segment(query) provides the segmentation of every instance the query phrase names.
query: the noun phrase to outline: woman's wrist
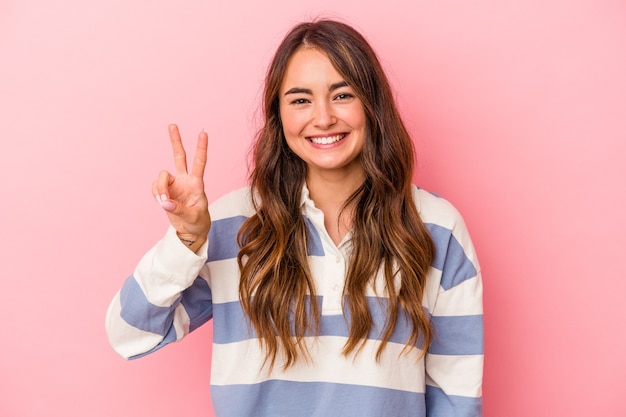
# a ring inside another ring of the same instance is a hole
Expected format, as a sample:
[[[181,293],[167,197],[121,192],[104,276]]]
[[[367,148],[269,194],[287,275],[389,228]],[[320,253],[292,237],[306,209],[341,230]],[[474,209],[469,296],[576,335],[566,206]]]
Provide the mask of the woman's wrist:
[[[185,239],[179,236],[179,238],[181,241],[182,242],[188,246],[192,246],[198,240],[191,240]]]
[[[201,236],[190,234],[176,233],[180,241],[187,247],[195,253],[202,246],[206,240],[206,236]]]

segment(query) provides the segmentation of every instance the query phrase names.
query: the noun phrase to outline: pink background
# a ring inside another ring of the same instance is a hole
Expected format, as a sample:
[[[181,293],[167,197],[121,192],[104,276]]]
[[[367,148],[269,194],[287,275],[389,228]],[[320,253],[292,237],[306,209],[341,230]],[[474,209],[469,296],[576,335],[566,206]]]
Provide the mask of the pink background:
[[[626,6],[622,0],[464,1],[330,1],[156,1],[1,0],[0,5],[0,158],[1,272],[0,415],[9,417],[62,416],[212,416],[209,388],[211,330],[207,325],[182,342],[136,362],[124,362],[108,347],[102,322],[108,302],[143,253],[163,234],[167,221],[149,193],[158,170],[172,168],[167,132],[167,123],[178,122],[188,146],[194,145],[197,132],[206,127],[211,138],[206,190],[211,200],[246,181],[246,152],[257,123],[257,106],[266,65],[279,40],[295,22],[319,15],[340,17],[359,28],[376,48],[388,71],[421,158],[416,182],[452,201],[464,215],[478,249],[484,274],[486,327],[485,416],[626,416],[626,261],[626,186]]]

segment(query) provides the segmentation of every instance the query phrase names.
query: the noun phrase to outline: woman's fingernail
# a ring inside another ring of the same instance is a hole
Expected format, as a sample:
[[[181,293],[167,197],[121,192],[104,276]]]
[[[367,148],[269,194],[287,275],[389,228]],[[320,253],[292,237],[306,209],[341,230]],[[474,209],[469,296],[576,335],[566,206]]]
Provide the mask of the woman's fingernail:
[[[163,209],[167,211],[172,211],[174,208],[174,203],[170,201],[163,201],[159,203]]]
[[[163,202],[167,201],[168,199],[167,195],[165,194],[161,194],[160,197],[160,201]]]

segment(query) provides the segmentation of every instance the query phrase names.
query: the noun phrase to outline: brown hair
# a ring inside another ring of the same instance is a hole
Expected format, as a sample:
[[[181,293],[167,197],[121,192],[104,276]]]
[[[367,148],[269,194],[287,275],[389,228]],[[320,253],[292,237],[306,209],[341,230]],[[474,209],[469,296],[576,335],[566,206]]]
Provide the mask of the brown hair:
[[[413,202],[411,185],[414,161],[412,141],[398,113],[388,81],[375,53],[365,39],[348,25],[330,19],[298,24],[281,42],[266,75],[263,105],[265,124],[259,132],[252,150],[253,168],[250,177],[256,213],[243,224],[238,237],[241,248],[238,257],[241,278],[239,291],[242,306],[266,351],[266,358],[273,368],[279,348],[285,355],[285,367],[293,366],[300,354],[309,357],[304,341],[305,334],[318,334],[320,314],[315,296],[316,292],[307,257],[307,229],[301,209],[301,195],[306,175],[306,164],[289,149],[283,134],[279,105],[279,91],[290,57],[302,46],[315,48],[326,54],[334,67],[351,87],[364,106],[367,122],[367,137],[360,158],[366,179],[343,206],[353,205],[352,253],[344,287],[345,307],[350,311],[349,335],[343,354],[360,351],[374,323],[366,302],[365,291],[382,266],[388,304],[386,322],[377,356],[378,360],[391,336],[401,310],[412,327],[412,334],[406,342],[405,349],[415,346],[426,347],[430,344],[431,332],[428,317],[422,306],[426,275],[434,255],[434,246]]]

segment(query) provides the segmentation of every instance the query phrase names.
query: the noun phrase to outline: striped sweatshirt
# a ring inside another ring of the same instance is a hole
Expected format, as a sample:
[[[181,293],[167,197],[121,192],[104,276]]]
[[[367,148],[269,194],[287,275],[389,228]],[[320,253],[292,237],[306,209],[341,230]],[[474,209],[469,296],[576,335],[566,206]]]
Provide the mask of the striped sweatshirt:
[[[386,316],[384,291],[381,277],[375,277],[365,293],[374,324],[360,352],[344,355],[342,351],[349,334],[343,303],[343,290],[350,253],[350,233],[338,246],[332,241],[324,226],[323,212],[316,208],[305,187],[302,194],[302,210],[308,229],[308,257],[321,316],[319,334],[305,337],[311,358],[302,358],[293,366],[283,370],[280,352],[273,370],[264,365],[265,355],[240,306],[237,232],[245,220],[254,213],[250,200],[250,189],[246,187],[226,195],[211,205],[212,224],[207,243],[195,254],[182,244],[171,226],[164,237],[141,260],[112,301],[107,312],[106,327],[111,345],[124,359],[138,358],[182,338],[209,320],[213,319],[213,345],[210,389],[216,417],[477,417],[482,415],[483,328],[481,275],[475,252],[465,225],[457,210],[445,200],[416,187],[412,189],[414,201],[435,245],[435,258],[428,273],[423,302],[434,330],[434,338],[425,355],[416,347],[402,352],[412,328],[400,314],[393,334],[377,362],[376,357]]]

